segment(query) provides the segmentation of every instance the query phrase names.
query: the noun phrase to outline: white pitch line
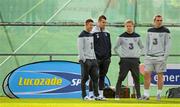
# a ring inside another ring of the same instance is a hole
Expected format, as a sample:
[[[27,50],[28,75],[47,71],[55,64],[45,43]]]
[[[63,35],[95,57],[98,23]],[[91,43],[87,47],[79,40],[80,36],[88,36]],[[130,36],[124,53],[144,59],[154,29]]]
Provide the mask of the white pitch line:
[[[19,46],[13,53],[14,54],[15,53],[20,49],[30,40],[43,28],[45,27],[43,26],[42,26],[36,30],[32,35]],[[46,22],[47,23],[51,21],[61,10],[62,12],[62,8],[63,9],[73,0],[70,0],[64,4],[63,7],[62,7],[55,12]],[[13,56],[8,56],[0,65],[1,67],[8,59],[9,61],[9,57],[10,58]]]

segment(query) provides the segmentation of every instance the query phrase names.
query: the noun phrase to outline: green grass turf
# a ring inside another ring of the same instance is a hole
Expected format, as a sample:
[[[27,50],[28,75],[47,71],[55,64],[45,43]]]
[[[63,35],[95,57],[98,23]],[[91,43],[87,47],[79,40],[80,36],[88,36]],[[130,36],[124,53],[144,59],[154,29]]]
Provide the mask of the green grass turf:
[[[159,101],[157,101],[155,97],[151,97],[151,99],[147,101],[134,99],[130,98],[130,99],[128,98],[124,98],[119,100],[109,99],[105,100],[107,101],[84,101],[81,99],[69,99],[71,98],[63,99],[47,99],[49,98],[45,99],[12,99],[5,97],[0,97],[0,102],[5,103],[68,103],[66,104],[73,103],[97,103],[95,104],[102,103],[130,103],[128,104],[134,103],[151,104],[149,103],[154,104],[180,104],[180,98],[175,98],[171,99],[163,98]]]
[[[84,101],[81,99],[12,99],[5,97],[0,97],[0,107],[36,107],[72,107],[134,107],[132,106],[137,107],[180,107],[180,99],[170,99],[162,98],[161,101],[158,101],[154,98],[156,97],[151,97],[151,99],[147,101],[140,100],[134,99],[119,99],[121,100],[108,99],[105,101]]]

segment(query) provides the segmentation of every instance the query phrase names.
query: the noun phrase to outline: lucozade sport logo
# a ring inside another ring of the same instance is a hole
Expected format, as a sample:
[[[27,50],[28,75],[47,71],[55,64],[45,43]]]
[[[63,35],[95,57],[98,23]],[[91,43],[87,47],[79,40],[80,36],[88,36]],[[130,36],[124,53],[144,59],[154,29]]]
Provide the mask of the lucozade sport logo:
[[[13,71],[5,78],[3,86],[5,94],[10,97],[23,98],[80,98],[81,94],[81,77],[80,73],[81,71],[80,64],[78,63],[66,61],[44,61],[42,62],[38,62],[30,64],[25,65],[18,68]],[[106,78],[106,84],[110,84],[108,80],[108,78]],[[87,84],[87,88],[88,90],[88,86]]]

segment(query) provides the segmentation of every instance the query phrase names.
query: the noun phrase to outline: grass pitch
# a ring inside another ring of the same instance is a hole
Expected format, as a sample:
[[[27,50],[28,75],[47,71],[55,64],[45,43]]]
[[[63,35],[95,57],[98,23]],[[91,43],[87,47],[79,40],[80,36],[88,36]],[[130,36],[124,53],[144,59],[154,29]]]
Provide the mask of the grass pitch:
[[[121,100],[108,99],[105,101],[84,101],[80,99],[12,99],[5,97],[0,97],[0,107],[41,107],[39,106],[46,107],[82,107],[121,107],[142,107],[180,107],[180,98],[172,99],[163,98],[159,101],[156,100],[155,97],[152,97],[150,100],[146,101],[134,99],[119,99]]]

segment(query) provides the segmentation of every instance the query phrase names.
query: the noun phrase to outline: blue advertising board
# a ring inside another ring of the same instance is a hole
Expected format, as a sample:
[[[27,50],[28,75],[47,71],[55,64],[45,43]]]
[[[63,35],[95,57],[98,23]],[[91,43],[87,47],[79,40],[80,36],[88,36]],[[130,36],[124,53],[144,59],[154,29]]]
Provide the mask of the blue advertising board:
[[[176,85],[180,85],[180,69],[167,69],[167,72],[164,72],[163,77],[164,81],[164,85],[168,86],[167,85],[171,86],[169,85],[175,86]],[[157,79],[158,81],[157,76],[157,75],[154,71],[151,76],[152,80],[151,78],[151,84],[157,84]]]
[[[164,85],[165,86],[179,86],[180,84],[180,64],[167,64],[167,68],[165,72],[163,73]],[[152,86],[156,86],[158,80],[157,75],[157,73],[156,72],[152,72],[151,77],[151,84]],[[144,85],[144,73],[145,72],[144,69],[144,64],[141,64],[140,66],[141,78],[142,78],[141,81],[141,85]],[[131,75],[129,72],[128,77],[128,85],[130,86],[134,86],[134,83]]]
[[[65,61],[40,61],[42,62],[37,62],[25,65],[22,66],[14,70],[5,78],[3,88],[4,86],[4,91],[6,95],[12,98],[16,97],[17,98],[80,98],[81,96],[81,71],[80,64],[75,62]],[[105,83],[110,86],[110,83],[107,77]],[[88,83],[87,85],[87,90],[88,88]]]

